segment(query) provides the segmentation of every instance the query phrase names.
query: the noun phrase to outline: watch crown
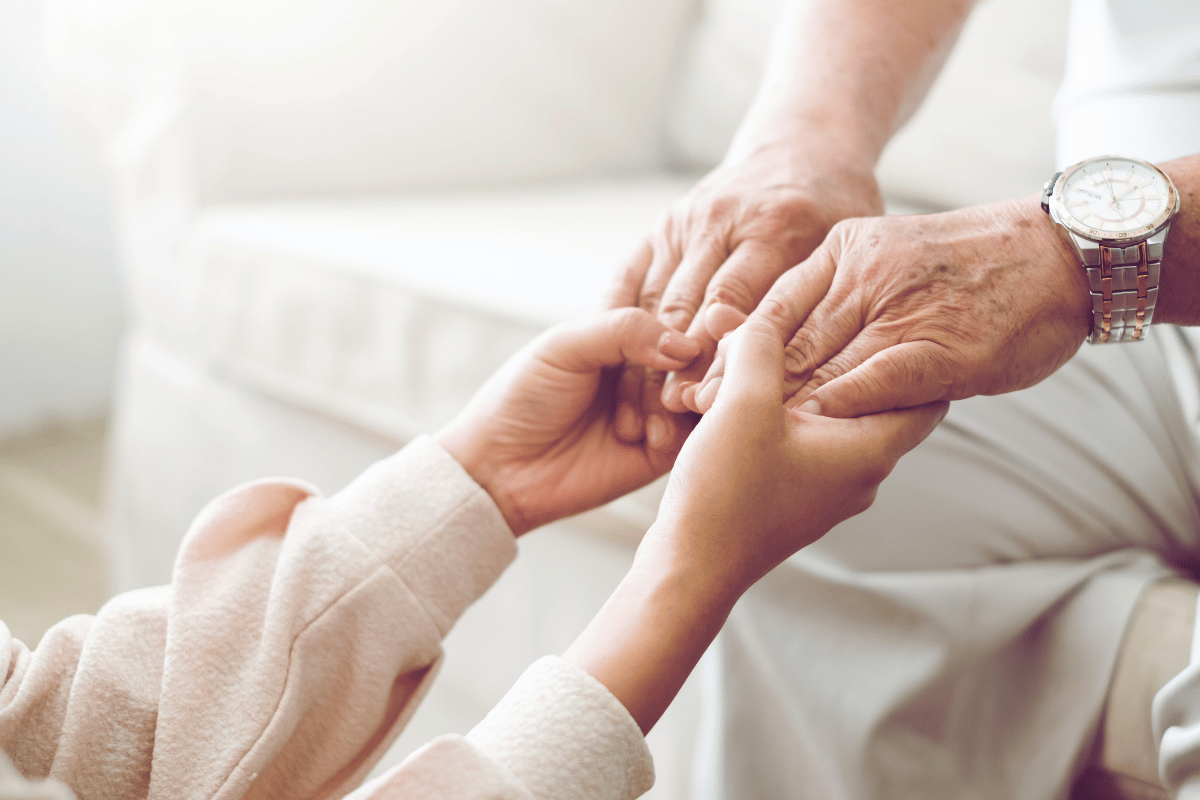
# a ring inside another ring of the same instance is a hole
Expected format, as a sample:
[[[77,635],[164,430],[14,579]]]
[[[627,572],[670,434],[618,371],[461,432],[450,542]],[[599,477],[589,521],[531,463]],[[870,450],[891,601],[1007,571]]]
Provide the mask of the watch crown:
[[[1062,173],[1058,172],[1044,183],[1041,199],[1041,205],[1042,209],[1046,214],[1050,214],[1050,204],[1049,204],[1052,188]]]

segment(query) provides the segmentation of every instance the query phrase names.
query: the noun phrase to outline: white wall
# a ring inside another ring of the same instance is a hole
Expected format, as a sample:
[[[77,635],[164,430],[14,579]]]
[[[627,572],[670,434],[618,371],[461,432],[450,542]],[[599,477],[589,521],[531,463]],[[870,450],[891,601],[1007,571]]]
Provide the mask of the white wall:
[[[56,420],[81,418],[103,412],[109,402],[122,317],[122,301],[113,252],[111,212],[97,156],[60,129],[43,46],[41,0],[0,0],[0,438]]]

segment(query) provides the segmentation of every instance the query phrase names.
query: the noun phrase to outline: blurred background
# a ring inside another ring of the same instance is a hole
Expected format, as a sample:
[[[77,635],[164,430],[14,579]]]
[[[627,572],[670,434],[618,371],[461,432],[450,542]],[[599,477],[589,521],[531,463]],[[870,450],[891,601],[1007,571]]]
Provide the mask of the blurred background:
[[[45,628],[66,614],[95,609],[105,596],[99,537],[100,486],[107,415],[111,406],[118,346],[126,312],[117,272],[111,196],[95,143],[64,127],[44,38],[45,5],[39,0],[0,0],[0,616],[18,636],[37,640]]]
[[[783,0],[453,0],[0,0],[0,619],[31,646],[57,618],[94,611],[114,592],[167,582],[178,543],[204,502],[245,480],[290,474],[335,492],[373,461],[449,419],[503,359],[550,323],[593,310],[609,278],[663,209],[717,163],[752,97]],[[878,172],[892,212],[946,209],[1034,192],[1054,169],[1051,101],[1062,72],[1066,3],[1062,0],[983,0],[923,109],[888,149]],[[638,538],[655,515],[660,487],[522,539],[520,560],[452,632],[440,681],[386,764],[439,733],[468,730],[533,659],[569,644],[622,575]],[[652,798],[687,797],[700,690],[690,685],[650,737],[659,777]]]

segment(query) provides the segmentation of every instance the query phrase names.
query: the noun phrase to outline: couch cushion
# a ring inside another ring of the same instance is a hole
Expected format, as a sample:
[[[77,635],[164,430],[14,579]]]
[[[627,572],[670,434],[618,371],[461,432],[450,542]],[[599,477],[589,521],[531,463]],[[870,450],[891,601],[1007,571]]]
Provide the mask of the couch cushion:
[[[945,68],[918,114],[894,139],[882,158],[878,174],[885,193],[927,206],[949,208],[991,201],[1036,192],[1053,171],[1054,131],[1050,107],[1063,67],[1068,0],[991,0],[977,6]],[[668,128],[668,147],[675,162],[697,168],[718,163],[751,100],[764,68],[767,45],[786,0],[706,0],[698,27],[692,37],[672,103]]]
[[[488,193],[465,193],[354,201],[227,205],[209,209],[196,223],[185,258],[199,282],[197,354],[231,379],[277,398],[401,440],[444,423],[507,356],[552,322],[596,310],[615,268],[628,256],[664,207],[690,185],[687,179],[647,179]]]
[[[180,0],[164,12],[182,60],[194,136],[195,176],[201,198],[208,202],[299,194],[490,184],[506,181],[627,173],[659,167],[665,101],[679,46],[698,0],[534,0],[427,2],[410,0]]]

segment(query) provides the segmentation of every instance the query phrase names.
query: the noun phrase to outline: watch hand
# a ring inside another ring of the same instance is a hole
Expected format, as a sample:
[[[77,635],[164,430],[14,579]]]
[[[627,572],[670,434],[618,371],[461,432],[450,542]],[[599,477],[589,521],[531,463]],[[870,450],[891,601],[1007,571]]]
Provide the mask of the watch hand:
[[[1115,190],[1111,184],[1111,180],[1106,178],[1106,185],[1109,187],[1110,197],[1114,203],[1116,201]]]

